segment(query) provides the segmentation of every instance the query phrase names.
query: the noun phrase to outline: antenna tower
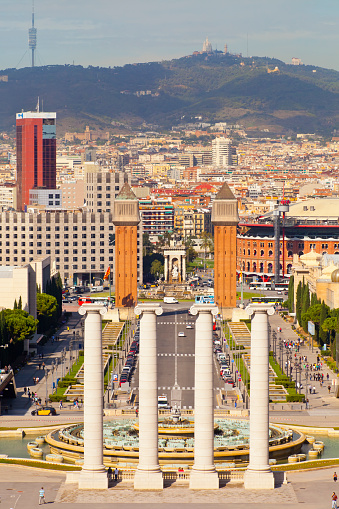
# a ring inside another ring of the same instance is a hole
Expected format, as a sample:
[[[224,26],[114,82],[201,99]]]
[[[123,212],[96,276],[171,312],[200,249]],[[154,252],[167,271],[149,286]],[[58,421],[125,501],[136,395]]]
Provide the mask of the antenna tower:
[[[35,65],[35,53],[37,42],[37,30],[34,25],[34,0],[32,0],[32,26],[29,30],[29,49],[31,49],[32,55],[32,67],[36,66]]]

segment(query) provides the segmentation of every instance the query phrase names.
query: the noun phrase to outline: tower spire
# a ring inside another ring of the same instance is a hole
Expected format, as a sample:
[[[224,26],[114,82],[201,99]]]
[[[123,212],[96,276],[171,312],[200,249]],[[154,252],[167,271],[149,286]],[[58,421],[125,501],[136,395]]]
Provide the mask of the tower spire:
[[[29,49],[31,49],[32,55],[32,67],[36,66],[35,65],[35,53],[37,42],[37,30],[34,25],[34,0],[32,0],[32,25],[30,29],[29,27]]]

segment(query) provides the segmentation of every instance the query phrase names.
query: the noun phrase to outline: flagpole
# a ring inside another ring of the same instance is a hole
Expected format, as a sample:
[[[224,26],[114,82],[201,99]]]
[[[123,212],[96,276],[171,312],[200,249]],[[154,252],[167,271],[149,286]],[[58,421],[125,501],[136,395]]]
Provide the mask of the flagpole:
[[[111,272],[110,270],[109,277],[109,299],[110,307],[112,307],[111,298]],[[110,269],[110,266],[109,267]]]

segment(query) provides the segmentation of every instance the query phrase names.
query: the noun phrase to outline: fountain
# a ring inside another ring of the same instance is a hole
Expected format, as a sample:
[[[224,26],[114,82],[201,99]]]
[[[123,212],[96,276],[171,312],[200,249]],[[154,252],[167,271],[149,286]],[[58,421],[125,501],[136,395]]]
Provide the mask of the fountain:
[[[183,418],[179,409],[174,407],[170,416],[159,420],[158,429],[158,445],[159,461],[161,465],[172,465],[182,463],[191,466],[194,460],[194,417]],[[139,450],[138,421],[134,419],[118,419],[111,422],[105,422],[103,432],[104,440],[103,444],[104,464],[108,466],[135,467],[138,462]],[[247,463],[249,456],[249,424],[247,420],[222,418],[214,420],[214,460],[216,465],[222,467],[230,462],[241,463]],[[46,437],[46,441],[50,448],[52,453],[62,455],[65,462],[75,463],[83,458],[83,424],[68,426],[50,433]],[[270,425],[270,458],[284,459],[293,454],[299,453],[305,438],[303,434],[297,434],[293,438],[293,432],[280,426]]]

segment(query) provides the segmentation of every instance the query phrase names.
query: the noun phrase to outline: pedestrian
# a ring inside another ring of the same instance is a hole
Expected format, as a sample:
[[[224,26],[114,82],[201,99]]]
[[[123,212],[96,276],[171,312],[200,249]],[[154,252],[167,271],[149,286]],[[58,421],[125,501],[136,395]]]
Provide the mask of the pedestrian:
[[[118,471],[117,466],[114,471],[114,480],[117,481],[118,479],[119,469]]]
[[[63,407],[63,403],[62,400],[60,400],[59,405],[59,406],[60,411]]]
[[[327,375],[327,381],[328,381],[330,376],[328,372]]]
[[[33,382],[34,386],[36,383],[36,379],[37,378],[33,377]]]
[[[328,391],[329,395],[331,391],[331,387],[329,384],[328,386]]]
[[[45,370],[45,364],[43,361],[42,365],[42,369]]]
[[[27,392],[27,388],[25,387],[24,387],[24,394],[25,396]]]
[[[40,506],[43,502],[44,504],[46,503],[45,498],[45,492],[43,487],[41,487],[41,489],[39,491],[39,504]]]
[[[31,398],[31,394],[29,388],[28,390],[28,398],[30,399]]]
[[[40,371],[41,367],[41,363],[38,364],[38,368]]]
[[[334,472],[333,477],[334,482],[338,481],[337,480],[337,474],[338,473]]]
[[[112,479],[112,470],[110,466],[107,471],[107,477],[109,481]]]
[[[333,492],[332,497],[332,509],[337,509],[337,496],[335,492]]]
[[[315,392],[316,390],[314,385],[313,388],[313,394],[317,393]]]

